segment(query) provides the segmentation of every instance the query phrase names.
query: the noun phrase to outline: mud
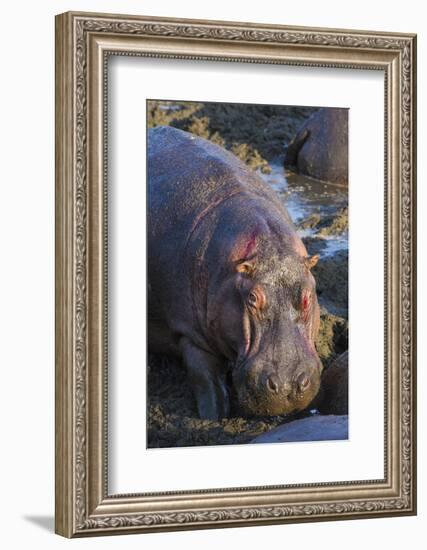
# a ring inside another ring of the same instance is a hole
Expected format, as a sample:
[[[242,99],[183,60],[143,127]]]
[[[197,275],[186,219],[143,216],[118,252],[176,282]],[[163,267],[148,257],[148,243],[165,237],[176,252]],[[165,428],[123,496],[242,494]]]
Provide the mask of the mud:
[[[277,160],[303,123],[316,109],[303,107],[254,106],[148,101],[148,126],[171,125],[186,130],[213,141],[231,150],[254,169],[261,172],[267,184],[271,185],[283,199],[310,254],[320,254],[321,259],[313,271],[316,280],[319,303],[321,307],[321,324],[316,346],[325,369],[323,376],[338,357],[348,349],[348,228],[347,189],[343,189],[284,171],[282,163]],[[147,376],[148,428],[147,447],[170,447],[235,444],[248,443],[262,434],[294,420],[317,414],[316,399],[306,411],[295,415],[260,418],[243,418],[237,407],[237,400],[233,394],[231,417],[217,422],[199,420],[196,406],[184,369],[178,360],[166,356],[150,355]],[[329,411],[327,399],[322,401],[322,414],[333,414],[337,409],[332,402]]]
[[[318,109],[310,107],[294,107],[267,105],[253,105],[210,103],[177,102],[149,100],[147,104],[148,120],[148,126],[153,127],[161,125],[168,125],[191,132],[199,136],[212,141],[230,150],[252,168],[259,169],[264,173],[268,173],[272,170],[269,162],[278,157],[284,156],[285,148],[290,142],[302,124]]]
[[[232,414],[230,418],[219,421],[199,420],[196,405],[184,371],[179,361],[169,358],[151,355],[149,359],[148,384],[148,447],[178,447],[208,445],[240,444],[249,442],[258,436],[289,421],[310,416],[307,412],[286,416],[279,416],[260,418],[245,418],[239,415],[236,396],[232,396]]]

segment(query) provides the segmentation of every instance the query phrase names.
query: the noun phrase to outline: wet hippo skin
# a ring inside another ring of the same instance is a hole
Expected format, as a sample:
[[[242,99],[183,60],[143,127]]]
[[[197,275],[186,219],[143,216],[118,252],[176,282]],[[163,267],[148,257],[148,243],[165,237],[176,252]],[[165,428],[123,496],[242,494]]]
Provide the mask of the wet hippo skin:
[[[319,308],[311,269],[318,260],[317,256],[309,257],[284,206],[258,176],[233,155],[217,145],[172,127],[158,127],[148,131],[148,331],[150,352],[179,356],[186,367],[201,418],[216,419],[229,416],[230,381],[234,387],[242,413],[249,416],[286,414],[306,408],[318,392],[322,367],[314,345],[319,326]]]

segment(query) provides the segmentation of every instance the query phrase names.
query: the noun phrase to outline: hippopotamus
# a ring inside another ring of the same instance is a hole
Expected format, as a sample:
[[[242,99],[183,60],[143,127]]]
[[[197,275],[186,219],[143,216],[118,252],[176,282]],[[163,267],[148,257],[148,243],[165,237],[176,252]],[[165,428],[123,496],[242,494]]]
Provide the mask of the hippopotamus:
[[[312,115],[304,124],[288,147],[285,156],[285,167],[293,166],[301,173],[320,180],[340,185],[348,185],[348,109],[342,108],[321,108]]]
[[[320,320],[315,283],[311,270],[319,256],[310,257],[297,234],[287,211],[273,191],[258,176],[231,153],[213,143],[172,127],[157,127],[148,131],[148,344],[150,352],[175,355],[185,364],[201,418],[214,420],[230,416],[230,392],[233,385],[241,414],[247,416],[283,415],[306,408],[319,390],[322,367],[314,345]]]
[[[348,350],[337,357],[327,369],[322,372],[321,388],[315,400],[314,408],[317,408],[321,414],[343,415],[348,414]]]

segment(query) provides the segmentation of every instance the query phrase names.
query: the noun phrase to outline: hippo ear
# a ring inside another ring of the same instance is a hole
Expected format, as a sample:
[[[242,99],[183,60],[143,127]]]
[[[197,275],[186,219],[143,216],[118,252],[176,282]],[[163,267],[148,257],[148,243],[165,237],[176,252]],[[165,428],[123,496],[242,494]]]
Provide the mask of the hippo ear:
[[[311,269],[317,264],[320,257],[318,254],[305,258],[304,262],[308,270],[309,269],[310,270]]]
[[[243,260],[239,262],[237,262],[236,267],[236,271],[239,273],[244,273],[248,275],[252,275],[255,270],[255,261],[254,257],[251,261]]]
[[[237,272],[241,273],[252,274],[255,268],[257,247],[257,239],[258,231],[254,230],[252,234],[248,236],[242,235],[233,246],[231,253],[231,259]]]

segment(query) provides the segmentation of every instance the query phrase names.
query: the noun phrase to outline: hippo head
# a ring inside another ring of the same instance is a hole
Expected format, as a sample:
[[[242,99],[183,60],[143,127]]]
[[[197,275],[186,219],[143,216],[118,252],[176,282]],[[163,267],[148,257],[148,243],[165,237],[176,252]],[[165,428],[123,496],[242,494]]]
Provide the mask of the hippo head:
[[[314,398],[319,390],[322,365],[317,354],[314,343],[319,329],[320,315],[316,294],[315,281],[310,269],[318,262],[318,256],[308,257],[301,241],[294,232],[293,239],[298,245],[281,247],[269,239],[253,241],[245,250],[243,257],[234,258],[232,272],[226,284],[227,300],[223,300],[220,318],[222,338],[228,348],[234,350],[233,384],[237,392],[239,404],[244,414],[260,416],[289,414],[306,408]]]

